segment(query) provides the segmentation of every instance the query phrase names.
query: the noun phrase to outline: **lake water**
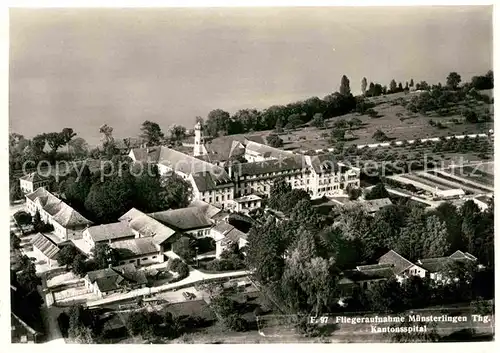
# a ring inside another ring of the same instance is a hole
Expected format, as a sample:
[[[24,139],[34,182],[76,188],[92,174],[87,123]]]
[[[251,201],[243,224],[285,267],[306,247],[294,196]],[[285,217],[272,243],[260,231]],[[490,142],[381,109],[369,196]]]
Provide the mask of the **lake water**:
[[[426,80],[430,83],[443,82],[450,71],[458,71],[464,80],[492,69],[492,24],[490,7],[438,8],[363,8],[260,9],[248,10],[235,9],[77,10],[11,10],[10,85],[10,129],[29,137],[41,132],[57,131],[70,126],[90,143],[99,142],[99,126],[106,123],[114,128],[116,137],[136,136],[143,120],[157,121],[165,131],[173,124],[193,125],[197,115],[205,117],[210,110],[220,108],[233,112],[242,108],[261,108],[316,96],[322,97],[338,89],[343,73],[350,78],[352,91],[358,94],[362,77],[388,85],[392,77],[401,82]]]

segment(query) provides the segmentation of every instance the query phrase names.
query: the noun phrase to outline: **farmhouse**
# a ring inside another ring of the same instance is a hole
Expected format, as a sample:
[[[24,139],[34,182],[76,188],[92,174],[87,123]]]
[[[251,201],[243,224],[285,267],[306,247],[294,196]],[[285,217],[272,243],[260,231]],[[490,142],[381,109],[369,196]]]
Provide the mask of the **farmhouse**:
[[[31,193],[35,190],[41,187],[43,187],[47,189],[49,184],[49,179],[46,177],[41,176],[38,172],[34,172],[23,176],[19,178],[20,182],[20,188],[23,193]]]
[[[40,187],[33,192],[26,195],[26,207],[32,216],[38,211],[42,220],[46,223],[51,224],[54,228],[54,233],[63,240],[77,239],[81,238],[83,231],[93,223],[87,219],[75,210],[42,187]]]
[[[87,289],[101,297],[114,293],[127,292],[134,289],[146,287],[147,279],[142,271],[138,271],[133,264],[127,264],[127,265],[111,267],[104,269],[88,272],[84,279],[85,285]]]
[[[57,256],[60,250],[58,246],[54,243],[47,237],[41,233],[37,233],[30,243],[32,243],[34,252],[37,254],[37,258],[41,259],[51,267],[57,266],[58,264],[57,260]]]

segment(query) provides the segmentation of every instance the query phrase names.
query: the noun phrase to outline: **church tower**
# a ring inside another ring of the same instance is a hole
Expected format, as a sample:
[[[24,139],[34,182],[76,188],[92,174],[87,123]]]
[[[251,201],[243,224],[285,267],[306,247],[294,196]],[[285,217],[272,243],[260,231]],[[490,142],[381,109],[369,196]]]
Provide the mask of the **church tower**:
[[[204,155],[206,154],[206,150],[204,145],[203,132],[203,128],[201,123],[199,122],[198,121],[194,127],[194,132],[195,136],[194,141],[194,148],[193,155],[196,156]]]

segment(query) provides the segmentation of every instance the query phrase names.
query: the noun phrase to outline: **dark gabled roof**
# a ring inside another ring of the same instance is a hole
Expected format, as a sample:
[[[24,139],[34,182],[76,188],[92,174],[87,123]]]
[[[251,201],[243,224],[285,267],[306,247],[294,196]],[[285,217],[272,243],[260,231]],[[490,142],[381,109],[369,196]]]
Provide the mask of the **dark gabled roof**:
[[[209,173],[204,173],[200,172],[192,175],[193,180],[199,192],[203,192],[219,188],[223,188],[232,187],[233,183],[231,179],[227,178],[227,179],[214,178],[213,174]]]
[[[277,159],[290,157],[295,155],[293,152],[287,151],[254,141],[250,140],[249,141],[247,137],[246,141],[245,148],[247,152],[250,151],[257,153],[267,158],[275,158]]]
[[[127,237],[134,236],[133,230],[129,227],[127,222],[123,221],[119,222],[89,227],[86,231],[87,231],[94,242],[104,241],[108,240],[112,240]]]
[[[106,292],[122,288],[124,283],[139,285],[147,284],[147,280],[144,272],[137,270],[134,264],[127,264],[125,265],[119,266],[88,272],[86,278],[92,283],[96,283],[96,284],[101,292]]]
[[[458,250],[449,256],[452,259],[457,260],[468,259],[466,260],[476,261],[477,259],[476,257],[471,254],[467,252],[463,252],[459,250]]]
[[[124,254],[124,259],[130,258],[130,257],[146,255],[156,253],[160,250],[155,246],[157,245],[152,237],[144,237],[142,238],[138,238],[122,240],[119,240],[112,243],[111,246],[119,251],[124,250],[120,253]]]
[[[247,239],[247,234],[244,233],[240,231],[233,226],[228,223],[224,222],[222,222],[211,228],[214,230],[222,234],[225,238],[221,239],[221,245],[226,245],[233,242],[235,243],[239,242],[240,239]]]
[[[310,157],[310,162],[311,166],[316,173],[332,172],[335,173],[341,170],[341,166],[337,162],[333,156],[328,154],[324,154],[322,155],[316,155]]]
[[[173,236],[176,232],[176,231],[168,227],[160,222],[138,210],[133,208],[118,219],[122,221],[128,222],[128,226],[132,229],[136,231],[143,236],[149,236],[153,237],[154,242],[159,245]]]
[[[44,177],[42,177],[39,173],[35,172],[28,174],[20,177],[19,179],[31,182],[36,182],[48,180],[48,178]]]
[[[388,252],[379,259],[379,264],[392,264],[393,266],[392,268],[395,275],[396,273],[396,275],[402,272],[408,268],[415,265],[400,255],[396,252],[392,250]]]
[[[57,255],[60,251],[59,247],[48,238],[42,234],[41,233],[37,233],[33,239],[31,241],[34,247],[41,251],[44,255],[50,259],[57,259]]]
[[[440,271],[446,267],[446,266],[455,262],[459,262],[472,261],[474,262],[478,259],[469,253],[458,250],[447,257],[425,258],[418,261],[418,265],[430,272],[435,273]]]
[[[291,170],[301,170],[307,167],[303,161],[303,156],[295,156],[276,160],[269,160],[258,162],[244,163],[237,165],[234,169],[237,174],[241,176],[258,175],[275,172],[281,172]]]
[[[57,223],[66,228],[89,225],[93,223],[87,219],[75,210],[42,187],[41,187],[31,193],[26,195],[27,198],[34,202],[38,202],[45,211],[50,214]]]
[[[150,213],[149,216],[166,225],[177,229],[183,231],[188,231],[194,229],[204,228],[212,226],[212,221],[207,217],[205,212],[203,208],[199,207],[187,207],[189,208],[184,208],[159,212]]]

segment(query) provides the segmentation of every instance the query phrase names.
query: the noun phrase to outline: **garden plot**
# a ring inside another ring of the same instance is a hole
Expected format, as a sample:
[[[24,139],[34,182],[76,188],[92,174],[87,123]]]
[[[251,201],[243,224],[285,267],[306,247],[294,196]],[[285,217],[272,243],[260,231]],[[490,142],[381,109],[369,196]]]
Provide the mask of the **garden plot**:
[[[430,171],[429,174],[435,175],[443,179],[456,182],[463,186],[463,188],[469,188],[474,190],[478,193],[485,193],[494,192],[493,188],[480,183],[476,182],[464,177],[457,174],[451,174],[441,170],[436,170],[434,171]]]
[[[487,190],[477,188],[477,187],[465,185],[464,183],[451,178],[447,178],[429,173],[425,172],[418,172],[417,175],[420,178],[426,181],[432,182],[443,185],[443,187],[447,187],[443,190],[452,189],[461,189],[468,193],[472,193],[474,194],[488,192]]]

